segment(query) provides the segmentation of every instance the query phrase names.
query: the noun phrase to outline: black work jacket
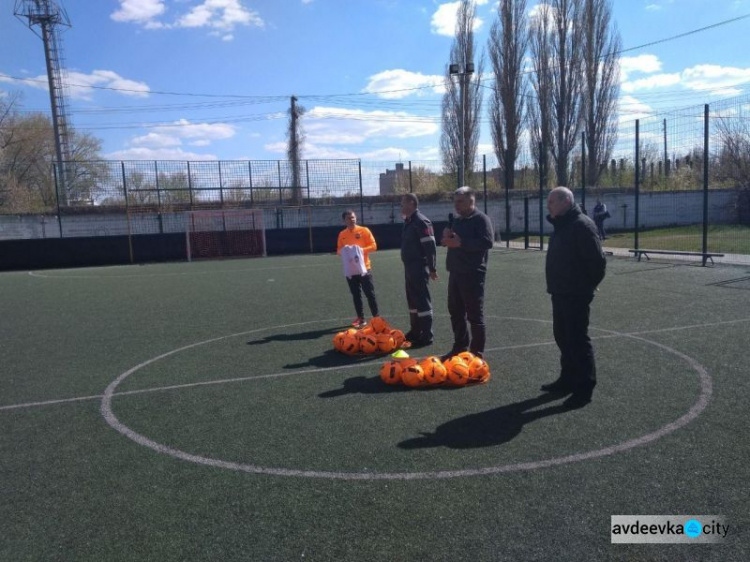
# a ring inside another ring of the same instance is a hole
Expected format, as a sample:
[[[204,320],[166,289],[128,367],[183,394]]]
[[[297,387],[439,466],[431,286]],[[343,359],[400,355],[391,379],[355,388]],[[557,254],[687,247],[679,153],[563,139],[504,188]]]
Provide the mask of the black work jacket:
[[[549,240],[546,262],[546,274],[547,292],[551,294],[570,295],[592,295],[606,274],[606,261],[596,227],[592,219],[582,213],[579,205],[575,205],[564,215],[554,218],[548,215],[547,219],[554,227],[554,231]]]
[[[447,270],[452,273],[470,273],[475,272],[486,273],[489,251],[494,245],[494,234],[491,222],[488,216],[476,209],[467,217],[455,217],[452,231],[461,238],[461,246],[457,248],[448,248],[446,263]]]
[[[417,209],[413,214],[405,219],[401,241],[401,259],[405,265],[410,266],[427,267],[431,273],[436,271],[436,243],[433,228],[431,221]]]

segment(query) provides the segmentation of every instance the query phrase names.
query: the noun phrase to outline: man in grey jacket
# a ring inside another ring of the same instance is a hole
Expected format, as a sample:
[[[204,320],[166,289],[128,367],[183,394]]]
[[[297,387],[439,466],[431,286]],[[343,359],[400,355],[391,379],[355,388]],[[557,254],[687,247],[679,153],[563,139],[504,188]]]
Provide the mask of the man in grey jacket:
[[[555,229],[550,238],[546,259],[546,272],[547,292],[551,295],[553,311],[553,329],[555,340],[561,353],[561,369],[559,378],[553,383],[542,385],[543,391],[572,395],[564,402],[567,407],[579,408],[590,402],[596,382],[596,369],[594,351],[588,332],[590,307],[596,288],[603,279],[606,271],[606,261],[595,224],[575,203],[573,194],[567,187],[556,187],[550,192],[547,202],[549,213],[547,219]]]

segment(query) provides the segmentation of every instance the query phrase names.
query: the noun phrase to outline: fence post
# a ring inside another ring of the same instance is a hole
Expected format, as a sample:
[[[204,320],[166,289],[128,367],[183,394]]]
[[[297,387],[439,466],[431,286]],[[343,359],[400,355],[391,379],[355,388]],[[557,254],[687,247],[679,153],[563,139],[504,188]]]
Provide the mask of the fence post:
[[[506,149],[505,154],[505,176],[504,180],[505,186],[505,206],[506,222],[505,226],[506,234],[506,248],[510,248],[510,239],[511,235],[510,218],[511,209],[509,197],[510,197],[510,178],[514,170],[509,170],[508,166],[509,158],[509,150]]]
[[[708,199],[709,177],[709,104],[705,104],[704,109],[704,153],[703,176],[703,222],[702,245],[702,264],[705,268],[707,262],[708,242]]]
[[[539,229],[540,251],[543,251],[544,247],[544,214],[543,209],[544,189],[546,185],[546,175],[547,161],[546,148],[543,142],[540,142],[539,147],[539,152],[540,156],[539,161],[540,176],[539,193]]]
[[[190,206],[191,210],[193,209],[194,205],[193,194],[192,181],[190,165],[190,161],[187,161],[188,183],[189,194],[190,202]]]
[[[488,208],[487,179],[486,160],[486,156],[487,155],[483,154],[483,182],[484,204],[484,212],[486,216],[488,213]]]
[[[219,186],[220,194],[220,205],[223,210],[224,207],[223,188],[223,184],[221,166],[221,160],[219,160],[218,163]]]
[[[307,193],[307,205],[310,205],[310,186],[309,165],[309,160],[305,160],[306,173]],[[312,220],[310,220],[310,225],[312,222]]]
[[[581,187],[582,191],[581,200],[581,206],[584,214],[587,214],[586,209],[586,141],[586,136],[585,132],[581,132],[581,140],[582,144],[581,151],[582,149],[581,165]]]
[[[60,199],[58,177],[58,172],[56,163],[52,165],[55,185],[56,201],[57,211],[58,223],[60,234],[60,238],[63,239],[63,232],[61,214]]]
[[[409,166],[409,193],[413,193],[412,171],[412,162],[410,161],[408,162]]]
[[[280,160],[277,160],[278,183],[279,189],[279,202],[280,206],[284,206],[283,205],[282,186]]]
[[[252,172],[252,162],[248,161],[249,182],[250,196],[251,208],[254,207],[253,187]]]
[[[155,174],[155,184],[157,195],[158,220],[159,226],[159,233],[163,235],[163,227],[162,206],[160,193],[158,171],[158,161],[154,160]]]
[[[639,120],[637,119],[635,123],[635,198],[634,221],[634,249],[639,249],[639,207],[640,185],[640,162],[639,129]]]
[[[362,174],[361,158],[358,162],[359,187],[360,193],[360,219],[362,222],[362,224],[365,224],[364,212],[363,197]]]
[[[529,249],[529,198],[527,194],[524,198],[524,249]]]
[[[130,264],[134,263],[134,259],[132,239],[132,234],[130,218],[127,187],[126,184],[126,177],[125,170],[124,161],[121,161],[121,166],[122,180],[124,196],[125,205],[126,219],[128,234],[128,248],[130,260]]]

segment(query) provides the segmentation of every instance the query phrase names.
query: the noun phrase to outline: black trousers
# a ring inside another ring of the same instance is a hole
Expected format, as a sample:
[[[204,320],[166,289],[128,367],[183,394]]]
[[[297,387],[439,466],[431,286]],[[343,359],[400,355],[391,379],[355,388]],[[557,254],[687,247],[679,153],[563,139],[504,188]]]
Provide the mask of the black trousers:
[[[453,351],[469,350],[473,353],[484,353],[486,330],[483,313],[485,273],[474,272],[468,273],[457,273],[451,272],[449,276],[448,289],[448,305],[454,337]]]
[[[414,264],[405,264],[405,289],[410,318],[410,335],[424,343],[431,342],[434,337],[432,328],[433,320],[433,312],[429,287],[429,272],[428,267],[420,263]]]
[[[365,275],[355,275],[351,277],[347,277],[347,282],[352,295],[355,309],[358,318],[364,318],[362,295],[360,294],[363,290],[367,299],[372,316],[378,316],[378,308],[372,274],[369,272]]]
[[[552,294],[553,316],[553,330],[556,343],[561,353],[560,363],[561,367],[560,377],[565,381],[575,390],[587,391],[593,389],[596,384],[596,369],[594,351],[588,332],[590,309],[593,296],[580,296],[558,295]]]

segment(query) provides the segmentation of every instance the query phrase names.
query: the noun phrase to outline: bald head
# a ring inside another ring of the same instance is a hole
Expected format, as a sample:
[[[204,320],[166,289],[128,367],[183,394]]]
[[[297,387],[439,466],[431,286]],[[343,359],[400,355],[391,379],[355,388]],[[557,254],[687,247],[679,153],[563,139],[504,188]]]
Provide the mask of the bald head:
[[[553,218],[564,215],[574,204],[574,196],[572,191],[566,187],[558,186],[551,190],[548,196],[547,203],[547,207],[551,217]]]

